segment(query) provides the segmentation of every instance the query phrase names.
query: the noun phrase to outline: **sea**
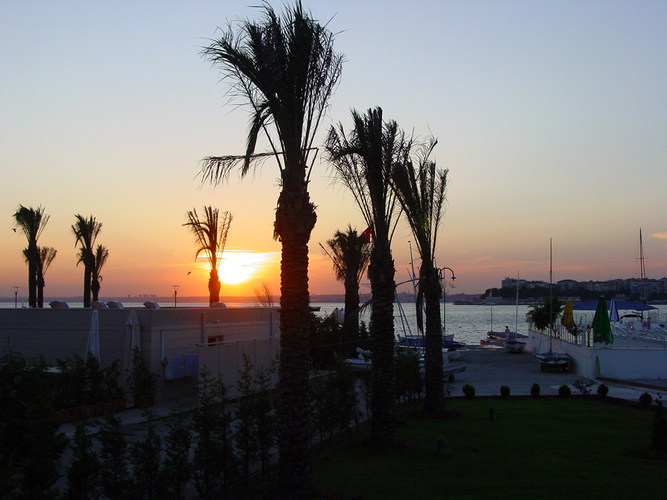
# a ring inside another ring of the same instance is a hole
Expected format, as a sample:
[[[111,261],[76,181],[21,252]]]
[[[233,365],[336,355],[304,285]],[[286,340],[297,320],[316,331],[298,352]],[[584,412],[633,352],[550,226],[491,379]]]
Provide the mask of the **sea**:
[[[529,326],[525,319],[530,307],[526,305],[465,305],[446,303],[444,321],[446,334],[454,334],[454,340],[468,344],[479,344],[481,339],[486,339],[488,330],[503,331],[507,325],[512,332],[527,335]],[[418,333],[417,329],[414,303],[394,303],[395,335],[413,335]],[[311,304],[318,316],[325,317],[331,314],[337,309],[344,309],[344,303],[324,302]],[[667,322],[667,305],[658,305],[656,310],[650,312],[651,321],[655,323]],[[575,311],[575,322],[584,327],[592,322],[594,311]],[[249,302],[229,303],[227,307],[258,307],[262,304]],[[178,303],[178,307],[208,307],[208,303],[184,303]],[[371,311],[367,309],[360,314],[360,320],[368,325]],[[123,302],[124,308],[144,308],[143,303]],[[0,308],[15,308],[14,301],[0,301]],[[173,302],[157,302],[161,308],[174,308]],[[82,307],[82,303],[69,302],[71,308]],[[15,307],[26,307],[27,303],[19,301]]]

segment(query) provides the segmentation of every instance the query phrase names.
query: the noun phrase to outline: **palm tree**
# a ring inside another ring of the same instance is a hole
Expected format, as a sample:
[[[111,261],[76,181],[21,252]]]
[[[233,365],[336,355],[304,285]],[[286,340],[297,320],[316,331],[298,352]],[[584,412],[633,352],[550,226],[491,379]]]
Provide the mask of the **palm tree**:
[[[101,271],[107,260],[109,255],[109,251],[108,248],[102,245],[97,245],[94,256],[94,263],[91,276],[91,283],[92,301],[99,301],[99,291],[101,287],[100,282],[104,279],[101,275]]]
[[[45,279],[44,277],[48,269],[55,258],[58,251],[51,247],[38,247],[39,255],[39,262],[37,270],[37,299],[38,307],[42,308],[43,306]]]
[[[334,34],[320,24],[297,2],[279,17],[268,3],[262,3],[263,18],[260,22],[242,21],[237,31],[231,28],[204,50],[204,55],[219,67],[232,84],[231,90],[251,105],[252,116],[245,155],[239,156],[208,157],[203,160],[202,179],[216,184],[226,179],[231,171],[240,166],[241,175],[246,175],[253,161],[273,155],[280,170],[281,192],[278,199],[274,225],[274,237],[280,240],[282,247],[281,272],[280,327],[281,331],[279,431],[279,484],[281,492],[298,497],[311,496],[313,489],[309,450],[309,317],[308,266],[308,242],[316,220],[315,207],[310,200],[308,183],[315,155],[313,145],[317,129],[341,72],[342,56],[333,51]],[[255,154],[257,140],[262,132],[273,152]]]
[[[370,245],[364,233],[358,234],[349,224],[346,232],[336,231],[333,238],[326,242],[328,249],[320,245],[332,261],[337,280],[344,283],[345,293],[345,306],[344,327],[343,332],[345,342],[357,339],[359,331],[358,313],[359,307],[359,286],[363,275],[367,270],[370,258]]]
[[[190,227],[195,236],[198,247],[195,257],[195,260],[201,253],[205,253],[210,265],[210,275],[208,284],[209,294],[209,303],[212,304],[219,302],[221,285],[218,274],[220,262],[220,258],[225,248],[228,231],[232,221],[232,215],[228,212],[223,212],[221,220],[219,216],[219,210],[210,206],[204,206],[204,219],[200,218],[195,208],[187,213],[188,222],[184,223],[183,226]]]
[[[34,208],[20,205],[14,214],[15,226],[22,230],[27,239],[28,245],[24,251],[24,255],[28,266],[28,277],[29,307],[37,307],[37,291],[39,260],[40,258],[38,244],[38,240],[45,227],[49,220],[50,216],[45,214],[43,207]]]
[[[416,167],[414,162],[397,163],[392,170],[392,187],[396,194],[405,217],[412,231],[421,260],[418,283],[416,308],[420,329],[423,327],[421,313],[424,302],[426,307],[425,353],[425,388],[424,413],[431,415],[438,415],[444,411],[444,386],[440,308],[441,289],[438,271],[435,265],[435,252],[439,227],[444,213],[445,191],[447,183],[448,169],[437,169],[436,163],[429,158],[437,142],[432,138],[419,148]]]
[[[80,245],[77,264],[82,263],[84,266],[84,280],[83,303],[84,307],[90,307],[91,299],[91,291],[93,271],[95,266],[95,256],[93,248],[97,237],[102,227],[102,223],[96,221],[96,218],[92,215],[87,219],[79,214],[75,214],[76,222],[71,227],[76,239],[75,246]]]
[[[330,129],[326,144],[327,152],[339,179],[350,191],[371,231],[373,242],[369,267],[372,296],[372,309],[370,321],[370,332],[372,340],[372,365],[371,424],[372,440],[379,446],[393,446],[395,442],[394,357],[394,336],[393,307],[395,291],[394,264],[390,245],[396,222],[396,197],[389,187],[389,179],[394,163],[405,161],[409,153],[410,146],[394,121],[384,122],[382,116],[382,108],[369,109],[363,116],[352,110],[353,128],[348,137],[341,124]]]

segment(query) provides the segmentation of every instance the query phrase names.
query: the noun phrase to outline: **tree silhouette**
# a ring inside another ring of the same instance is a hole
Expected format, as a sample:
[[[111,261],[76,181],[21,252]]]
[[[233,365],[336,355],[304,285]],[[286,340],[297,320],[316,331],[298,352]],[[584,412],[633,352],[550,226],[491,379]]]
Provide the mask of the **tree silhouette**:
[[[333,50],[333,34],[313,18],[298,1],[279,17],[268,3],[261,4],[263,18],[258,22],[246,20],[228,30],[204,50],[204,55],[222,70],[224,76],[231,84],[231,92],[250,105],[252,116],[245,155],[238,156],[208,157],[203,160],[202,178],[216,184],[226,179],[231,171],[239,167],[242,175],[246,174],[253,162],[273,156],[279,168],[281,189],[275,213],[274,237],[280,240],[282,247],[281,272],[280,326],[281,330],[279,432],[279,486],[282,494],[300,498],[312,497],[313,489],[309,447],[309,331],[308,244],[316,219],[315,208],[308,193],[308,183],[315,155],[313,145],[317,129],[341,71],[342,57]],[[260,133],[267,139],[272,153],[254,153]]]
[[[210,273],[208,285],[209,293],[209,304],[213,304],[219,302],[221,284],[219,278],[219,271],[220,259],[225,247],[228,233],[232,220],[232,215],[225,211],[220,219],[219,209],[209,206],[204,206],[204,217],[201,219],[195,208],[187,213],[188,222],[184,223],[183,225],[190,228],[195,236],[195,239],[198,246],[195,258],[197,258],[201,253],[205,254],[210,266]]]

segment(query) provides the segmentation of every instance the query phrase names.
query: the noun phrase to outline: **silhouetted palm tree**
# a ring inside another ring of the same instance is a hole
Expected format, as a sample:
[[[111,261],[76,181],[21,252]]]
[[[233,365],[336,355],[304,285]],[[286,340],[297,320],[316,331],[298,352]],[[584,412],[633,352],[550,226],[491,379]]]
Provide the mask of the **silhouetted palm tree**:
[[[370,245],[364,233],[359,234],[348,225],[346,232],[337,231],[332,239],[326,242],[328,249],[320,245],[332,261],[337,280],[343,282],[345,291],[344,341],[349,341],[357,339],[359,331],[359,322],[358,318],[359,306],[359,288],[360,282],[368,266],[370,258]]]
[[[91,285],[92,301],[99,301],[99,291],[101,287],[100,282],[104,279],[101,275],[101,271],[107,260],[109,255],[109,251],[108,248],[102,245],[97,245],[94,256],[94,263],[91,276]]]
[[[436,169],[436,163],[429,158],[437,142],[433,138],[419,148],[416,161],[397,163],[392,169],[392,186],[402,207],[402,211],[411,228],[421,260],[418,285],[416,310],[420,328],[424,330],[421,313],[424,302],[426,307],[425,352],[425,389],[424,410],[426,414],[437,415],[444,411],[444,387],[441,322],[439,303],[442,295],[438,271],[435,265],[435,253],[439,228],[444,212],[445,193],[448,169]]]
[[[194,234],[198,248],[195,257],[196,258],[202,253],[206,254],[210,267],[210,275],[208,284],[209,294],[209,303],[212,304],[219,302],[221,284],[219,278],[219,271],[220,259],[225,248],[228,231],[232,221],[232,215],[228,212],[223,212],[221,220],[219,216],[219,210],[210,206],[204,206],[204,219],[200,218],[195,208],[187,213],[188,222],[183,224],[191,229]]]
[[[82,263],[84,266],[84,279],[83,302],[83,307],[90,307],[91,299],[91,291],[93,271],[95,266],[95,260],[94,247],[95,241],[102,227],[102,223],[96,221],[95,217],[91,215],[88,219],[79,214],[75,214],[76,222],[71,227],[76,239],[75,246],[80,245],[77,264]]]
[[[203,162],[203,179],[216,183],[224,180],[233,169],[240,167],[242,176],[247,173],[253,160],[272,155],[279,166],[281,190],[275,214],[274,235],[282,243],[280,318],[281,333],[279,431],[279,486],[283,493],[297,497],[312,496],[313,485],[309,449],[309,340],[308,244],[316,219],[315,208],[309,197],[308,183],[314,157],[313,143],[319,123],[341,72],[342,57],[333,50],[333,34],[315,20],[298,1],[279,17],[268,3],[262,3],[263,18],[260,22],[242,21],[237,31],[231,28],[204,50],[204,55],[219,67],[232,84],[232,91],[250,104],[253,112],[245,156],[206,157]],[[273,153],[254,154],[259,134],[265,134]]]
[[[391,248],[391,240],[396,224],[396,198],[389,186],[392,165],[407,160],[410,147],[395,121],[383,122],[382,109],[378,107],[362,115],[352,110],[353,128],[348,137],[341,125],[331,128],[326,145],[329,158],[333,164],[338,178],[350,191],[371,231],[373,242],[369,267],[372,296],[372,308],[370,322],[370,332],[372,340],[372,361],[371,428],[373,442],[381,446],[393,446],[395,441],[394,356],[394,336],[393,307],[395,291],[394,275],[395,271]]]
[[[50,216],[46,215],[42,207],[35,208],[19,205],[19,207],[13,215],[16,227],[21,229],[26,237],[28,244],[27,248],[23,251],[28,267],[28,283],[29,307],[37,307],[38,272],[40,259],[38,244],[38,240],[45,227],[49,220]]]
[[[39,255],[39,262],[37,270],[37,299],[38,307],[43,307],[45,280],[45,276],[46,272],[55,258],[58,251],[51,247],[38,247]]]

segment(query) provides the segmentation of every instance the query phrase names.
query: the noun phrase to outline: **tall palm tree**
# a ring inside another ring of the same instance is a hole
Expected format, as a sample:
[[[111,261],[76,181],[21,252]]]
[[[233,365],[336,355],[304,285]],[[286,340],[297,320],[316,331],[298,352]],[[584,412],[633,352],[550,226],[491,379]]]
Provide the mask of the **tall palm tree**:
[[[317,129],[341,72],[342,56],[333,51],[334,35],[324,26],[320,25],[297,1],[279,17],[268,3],[261,4],[263,18],[260,22],[242,21],[236,30],[231,28],[204,50],[204,55],[222,70],[223,74],[232,84],[231,91],[250,104],[252,115],[245,155],[238,156],[208,157],[203,160],[202,178],[216,184],[227,178],[231,171],[240,166],[241,175],[246,174],[255,159],[273,155],[280,170],[281,192],[278,199],[274,225],[274,237],[280,240],[282,247],[281,272],[280,326],[281,330],[279,432],[279,487],[284,494],[299,497],[311,496],[313,489],[309,450],[309,368],[308,363],[309,339],[308,244],[316,219],[315,208],[308,193],[308,183],[315,155],[313,145]],[[273,152],[255,154],[257,140],[263,132]]]
[[[350,191],[371,231],[373,242],[370,259],[369,272],[372,294],[370,328],[372,343],[372,360],[371,429],[373,441],[380,446],[393,446],[395,442],[394,357],[394,336],[393,307],[395,291],[395,271],[391,248],[391,240],[396,224],[396,198],[389,186],[392,165],[407,159],[410,147],[395,121],[383,121],[382,108],[370,109],[364,116],[352,110],[353,128],[348,136],[341,125],[331,128],[326,143],[327,152],[339,179]]]
[[[209,303],[212,304],[219,302],[221,284],[219,278],[219,272],[220,258],[224,250],[228,233],[232,220],[232,215],[226,211],[222,213],[222,220],[219,216],[219,210],[210,206],[204,206],[204,218],[200,218],[195,208],[187,213],[188,222],[182,225],[189,227],[195,235],[195,239],[198,246],[195,259],[202,253],[206,254],[210,267],[210,275],[208,284],[209,294]]]
[[[426,414],[434,415],[441,414],[444,409],[444,387],[441,321],[439,304],[441,297],[441,289],[438,271],[435,264],[435,254],[438,232],[444,213],[445,191],[447,183],[448,169],[437,169],[435,162],[429,158],[437,142],[434,138],[419,147],[416,161],[398,163],[393,167],[391,181],[405,217],[412,231],[421,260],[417,293],[417,309],[420,328],[422,324],[421,317],[422,306],[425,301],[426,311],[425,350],[425,389],[424,410]]]
[[[102,223],[98,222],[95,217],[91,215],[87,218],[77,213],[75,216],[76,222],[71,227],[76,239],[75,246],[80,245],[77,264],[82,263],[84,266],[84,280],[83,303],[84,307],[90,307],[91,299],[91,289],[93,272],[95,265],[95,260],[94,247],[95,241],[102,227]]]
[[[51,247],[38,247],[39,255],[39,262],[37,270],[37,299],[38,307],[42,308],[43,306],[45,279],[44,277],[48,269],[55,258],[58,251]]]
[[[50,216],[45,214],[44,208],[40,207],[34,208],[20,205],[14,214],[15,226],[22,230],[27,239],[28,245],[24,252],[24,256],[28,265],[28,279],[29,307],[37,307],[37,289],[39,261],[40,258],[38,244],[38,240],[45,227],[49,220]]]
[[[94,263],[91,276],[91,285],[92,301],[99,301],[99,291],[101,287],[100,283],[103,279],[101,275],[101,271],[107,260],[109,255],[109,251],[108,248],[102,245],[97,245],[94,255]]]
[[[359,284],[368,267],[370,256],[370,245],[364,233],[358,234],[349,224],[346,232],[336,231],[333,238],[325,242],[328,249],[320,245],[332,261],[337,281],[344,282],[345,293],[344,340],[349,341],[358,338],[359,328],[358,312],[359,308]]]

